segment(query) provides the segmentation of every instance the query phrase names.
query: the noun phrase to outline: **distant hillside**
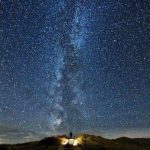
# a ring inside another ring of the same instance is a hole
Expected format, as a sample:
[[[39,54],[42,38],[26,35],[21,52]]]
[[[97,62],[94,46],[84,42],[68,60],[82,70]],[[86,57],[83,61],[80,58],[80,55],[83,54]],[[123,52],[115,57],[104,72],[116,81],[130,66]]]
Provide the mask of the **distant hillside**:
[[[75,141],[77,141],[77,145],[76,146],[66,145],[62,146],[62,141],[67,139],[67,136],[63,135],[64,136],[52,137],[48,137],[40,141],[32,142],[21,144],[10,145],[6,144],[0,145],[0,150],[62,150],[66,148],[74,150],[150,150],[150,139],[140,138],[131,139],[129,138],[124,137],[112,140],[106,139],[102,137],[98,136],[91,135],[85,134],[81,134],[75,138]]]

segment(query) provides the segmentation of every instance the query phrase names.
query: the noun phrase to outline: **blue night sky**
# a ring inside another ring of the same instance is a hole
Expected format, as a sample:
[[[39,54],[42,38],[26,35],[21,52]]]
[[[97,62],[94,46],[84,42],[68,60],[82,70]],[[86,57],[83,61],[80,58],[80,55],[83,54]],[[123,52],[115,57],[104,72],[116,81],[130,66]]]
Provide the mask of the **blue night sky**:
[[[46,136],[57,134],[67,133],[72,130],[75,133],[88,133],[97,134],[109,138],[113,138],[121,136],[138,137],[150,137],[150,50],[150,1],[146,0],[67,0],[0,0],[0,143],[14,143],[40,139]]]

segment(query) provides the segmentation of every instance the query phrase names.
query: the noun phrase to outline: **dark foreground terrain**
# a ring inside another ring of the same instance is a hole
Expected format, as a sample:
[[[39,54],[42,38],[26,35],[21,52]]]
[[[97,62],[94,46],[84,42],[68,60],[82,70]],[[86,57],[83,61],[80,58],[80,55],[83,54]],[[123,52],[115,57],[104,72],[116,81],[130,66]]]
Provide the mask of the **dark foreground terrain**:
[[[150,139],[138,138],[132,139],[124,137],[112,140],[106,139],[99,136],[97,136],[82,134],[75,138],[78,143],[76,146],[67,145],[63,146],[62,143],[62,137],[63,139],[67,138],[66,136],[54,137],[52,137],[46,138],[40,141],[35,142],[31,142],[22,144],[8,145],[0,145],[0,150],[66,150],[90,150],[150,150]]]

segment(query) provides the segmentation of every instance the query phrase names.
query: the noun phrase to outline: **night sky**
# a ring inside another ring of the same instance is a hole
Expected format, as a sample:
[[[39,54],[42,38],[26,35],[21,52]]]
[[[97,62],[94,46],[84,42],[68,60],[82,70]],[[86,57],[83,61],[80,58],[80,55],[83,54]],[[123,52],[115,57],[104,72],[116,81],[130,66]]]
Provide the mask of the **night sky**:
[[[113,138],[121,136],[138,137],[150,137],[150,37],[150,0],[0,0],[0,143],[15,143],[39,139],[48,136],[65,133],[72,131],[76,134],[86,132],[86,133],[97,134],[109,138]]]

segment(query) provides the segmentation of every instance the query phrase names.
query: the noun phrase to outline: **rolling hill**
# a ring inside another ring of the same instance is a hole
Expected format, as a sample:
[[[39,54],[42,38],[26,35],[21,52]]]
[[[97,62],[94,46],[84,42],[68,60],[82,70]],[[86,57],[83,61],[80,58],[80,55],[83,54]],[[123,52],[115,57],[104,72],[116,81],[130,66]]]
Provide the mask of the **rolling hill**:
[[[4,144],[0,145],[0,150],[61,150],[65,149],[76,150],[150,150],[150,139],[142,138],[138,138],[130,139],[132,138],[122,137],[117,139],[113,139],[113,140],[103,138],[103,137],[85,134],[81,134],[74,139],[74,143],[77,143],[73,146],[67,143],[66,141],[65,145],[63,142],[68,140],[67,136],[63,135],[63,136],[52,137],[48,137],[39,141],[32,142],[21,144],[16,144],[12,145],[8,144]]]

